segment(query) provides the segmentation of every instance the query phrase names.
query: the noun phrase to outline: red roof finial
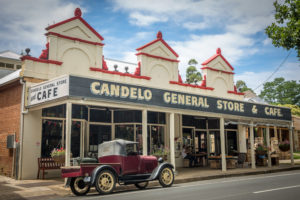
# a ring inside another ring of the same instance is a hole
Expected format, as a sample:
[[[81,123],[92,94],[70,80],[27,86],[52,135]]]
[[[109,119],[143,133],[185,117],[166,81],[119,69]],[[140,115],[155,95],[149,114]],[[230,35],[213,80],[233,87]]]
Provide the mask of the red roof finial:
[[[157,39],[162,39],[162,35],[161,31],[158,31],[157,35]]]
[[[74,16],[77,17],[81,17],[82,13],[80,8],[76,8],[74,12]]]
[[[216,53],[219,55],[221,55],[221,49],[219,48],[217,48]]]

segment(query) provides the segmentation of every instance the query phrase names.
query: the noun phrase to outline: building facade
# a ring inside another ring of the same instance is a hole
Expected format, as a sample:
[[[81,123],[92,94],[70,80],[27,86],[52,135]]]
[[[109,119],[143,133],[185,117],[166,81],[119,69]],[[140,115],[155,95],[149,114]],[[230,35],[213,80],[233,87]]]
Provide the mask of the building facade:
[[[1,134],[16,131],[16,145],[19,152],[15,165],[11,167],[19,179],[31,179],[36,177],[37,169],[37,158],[42,157],[49,157],[52,149],[62,147],[66,149],[66,165],[71,165],[71,157],[97,156],[97,149],[99,143],[117,138],[121,138],[139,142],[138,151],[145,155],[166,153],[170,162],[177,167],[181,167],[183,163],[181,152],[184,145],[190,145],[194,152],[203,152],[206,158],[211,155],[220,156],[222,163],[222,171],[226,170],[226,156],[237,152],[247,154],[249,149],[252,160],[252,167],[255,167],[254,147],[255,137],[267,138],[266,145],[270,148],[270,130],[274,128],[274,135],[280,127],[287,129],[290,137],[292,124],[290,109],[243,101],[243,94],[237,91],[233,83],[234,69],[222,54],[221,49],[217,49],[215,55],[202,63],[203,80],[200,85],[187,84],[183,83],[178,70],[179,56],[165,41],[161,32],[158,32],[154,40],[137,49],[137,59],[136,68],[133,73],[113,70],[104,59],[103,50],[104,46],[103,42],[104,38],[98,33],[82,18],[80,9],[75,9],[74,17],[52,25],[46,28],[47,44],[40,57],[36,58],[26,55],[22,57],[22,68],[18,73],[16,78],[7,79],[0,84],[1,88],[8,87],[8,82],[16,82],[12,90],[19,91],[18,105],[19,109],[19,129],[10,131],[3,130]],[[1,117],[5,118],[6,110],[9,106],[4,103]],[[4,161],[0,160],[0,169]],[[2,124],[7,123],[2,118]],[[5,91],[0,97],[4,98]],[[268,156],[272,155],[269,150]]]

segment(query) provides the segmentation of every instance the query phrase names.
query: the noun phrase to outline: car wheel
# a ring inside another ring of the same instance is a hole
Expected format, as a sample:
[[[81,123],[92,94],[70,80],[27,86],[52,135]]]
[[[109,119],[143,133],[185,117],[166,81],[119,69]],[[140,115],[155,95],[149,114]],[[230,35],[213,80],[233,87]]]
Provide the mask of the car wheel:
[[[107,194],[111,193],[114,189],[116,184],[116,179],[112,171],[108,170],[103,170],[97,175],[95,185],[97,191],[101,194]]]
[[[74,194],[78,196],[86,195],[89,191],[90,190],[90,186],[89,184],[84,182],[84,178],[82,177],[76,177],[71,179],[70,186],[71,190],[73,193]]]
[[[139,189],[145,189],[148,185],[149,182],[147,181],[145,182],[135,183],[135,186]]]
[[[159,175],[159,183],[164,187],[169,187],[173,184],[174,180],[174,175],[173,170],[169,167],[164,167],[161,171]]]

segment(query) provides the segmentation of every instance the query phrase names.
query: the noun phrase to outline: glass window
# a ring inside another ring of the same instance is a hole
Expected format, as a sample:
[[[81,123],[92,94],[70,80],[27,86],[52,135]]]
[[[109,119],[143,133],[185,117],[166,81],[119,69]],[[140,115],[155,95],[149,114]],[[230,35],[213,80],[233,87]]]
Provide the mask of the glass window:
[[[226,144],[227,154],[230,155],[235,156],[237,153],[237,132],[235,131],[226,131],[227,142]]]
[[[21,69],[21,65],[16,65],[16,69]]]
[[[194,126],[194,117],[189,115],[182,115],[182,125],[185,126]]]
[[[1,62],[0,63],[0,67],[5,67],[5,63]]]
[[[89,144],[89,151],[93,153],[98,153],[98,145],[106,141],[110,141],[111,139],[111,126],[105,125],[90,125],[90,129]]]
[[[137,148],[137,152],[138,150],[139,154],[142,154],[143,152],[143,147],[142,149],[143,145],[142,130],[142,125],[136,125],[136,142],[138,142]]]
[[[6,63],[6,68],[13,69],[14,68],[14,64],[12,64]]]
[[[72,121],[71,138],[71,149],[72,157],[78,157],[80,156],[81,140],[81,122],[77,121]]]
[[[151,154],[155,154],[157,151],[161,151],[165,149],[165,141],[164,137],[165,131],[163,126],[148,126],[148,129],[150,129],[151,137],[151,138],[148,137],[148,146],[151,148],[147,150],[149,151],[150,149]],[[151,145],[149,145],[149,141],[150,143],[151,141]],[[150,138],[152,140],[150,141],[149,140]]]
[[[42,129],[42,136],[41,153],[41,157],[50,157],[51,155],[51,153],[54,148],[58,148],[63,147],[62,142],[62,121],[58,120],[43,120]]]
[[[220,129],[220,126],[219,119],[208,119],[208,128],[211,129]]]
[[[121,111],[114,111],[114,121],[115,123],[132,122],[141,123],[142,121],[142,113],[141,111],[133,110],[125,110]]]
[[[225,129],[237,129],[237,125],[235,124],[227,124],[229,125],[225,125]]]
[[[88,117],[88,110],[86,106],[80,105],[72,105],[72,118],[79,119],[86,119],[87,121]]]
[[[42,116],[45,117],[54,117],[65,118],[66,113],[65,109],[66,110],[65,104],[63,105],[62,105],[46,108],[42,109]]]
[[[115,128],[115,138],[118,139],[126,139],[124,140],[134,141],[134,125],[116,125]]]
[[[111,123],[111,111],[108,109],[90,109],[90,121],[93,122],[106,122]]]
[[[157,112],[153,112],[149,111],[148,113],[147,111],[147,115],[148,123],[155,124],[166,124],[166,117],[165,113]]]

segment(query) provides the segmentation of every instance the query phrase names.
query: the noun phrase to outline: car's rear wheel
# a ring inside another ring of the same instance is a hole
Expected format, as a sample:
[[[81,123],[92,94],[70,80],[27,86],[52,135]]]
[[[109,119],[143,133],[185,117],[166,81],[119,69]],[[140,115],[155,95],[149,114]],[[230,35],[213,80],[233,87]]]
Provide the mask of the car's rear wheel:
[[[173,170],[169,167],[164,167],[161,171],[159,175],[159,183],[164,187],[169,187],[173,184],[174,180],[174,175]]]
[[[145,182],[135,183],[135,186],[139,189],[145,189],[148,185],[149,182],[147,181]]]
[[[101,194],[107,194],[111,193],[114,189],[116,184],[116,180],[115,176],[112,171],[108,170],[103,170],[97,175],[95,185],[97,191]]]
[[[85,195],[89,192],[90,188],[90,185],[89,184],[84,182],[84,178],[82,177],[75,177],[71,179],[70,186],[71,190],[75,195],[80,196]]]

